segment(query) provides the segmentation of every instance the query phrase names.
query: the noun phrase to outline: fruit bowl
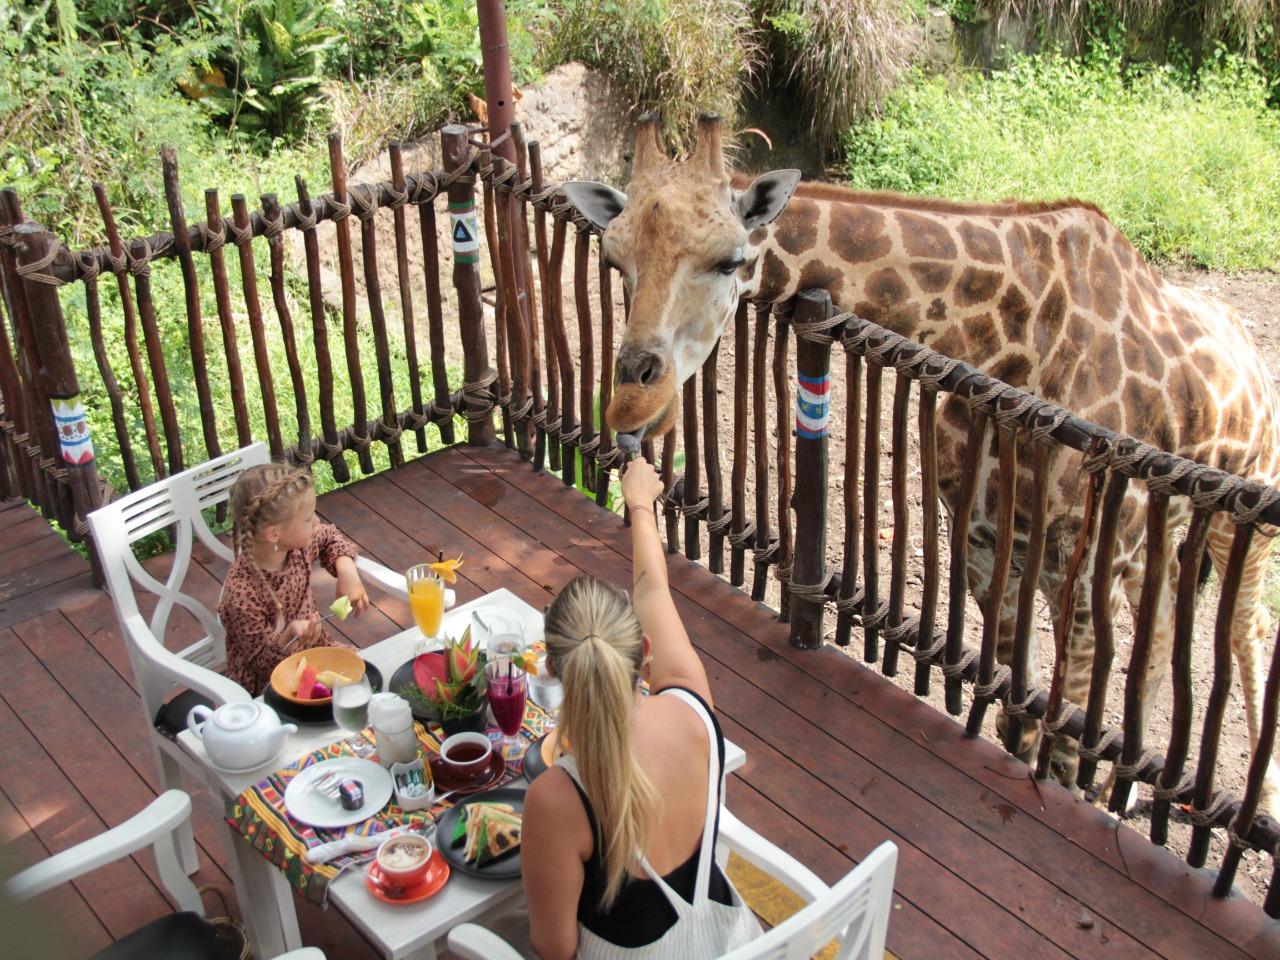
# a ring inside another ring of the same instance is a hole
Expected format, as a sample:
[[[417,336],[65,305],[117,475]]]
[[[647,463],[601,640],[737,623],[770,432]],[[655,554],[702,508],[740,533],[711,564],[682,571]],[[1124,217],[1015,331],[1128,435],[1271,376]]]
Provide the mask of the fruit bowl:
[[[314,682],[330,672],[343,675],[350,679],[357,679],[365,674],[365,664],[356,651],[342,647],[317,647],[299,651],[282,660],[273,670],[270,680],[273,690],[286,701],[301,705],[317,705],[331,703],[331,696],[311,697],[299,697],[299,681],[307,672],[314,672],[310,679]],[[331,691],[331,684],[325,684]]]

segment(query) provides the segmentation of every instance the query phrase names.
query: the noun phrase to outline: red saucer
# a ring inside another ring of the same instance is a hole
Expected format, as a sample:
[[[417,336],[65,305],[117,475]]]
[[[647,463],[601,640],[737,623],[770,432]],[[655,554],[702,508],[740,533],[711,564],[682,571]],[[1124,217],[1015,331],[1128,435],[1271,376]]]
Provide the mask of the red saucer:
[[[506,771],[506,762],[496,748],[492,753],[489,765],[484,775],[476,781],[460,781],[439,755],[433,755],[430,759],[431,774],[435,782],[437,793],[456,791],[458,796],[468,795],[488,789],[500,782]]]
[[[419,902],[439,892],[450,876],[450,867],[438,850],[433,850],[426,873],[421,881],[414,885],[405,889],[400,897],[390,897],[383,890],[382,874],[375,858],[371,861],[366,871],[365,881],[368,889],[376,898],[386,903],[402,905]]]

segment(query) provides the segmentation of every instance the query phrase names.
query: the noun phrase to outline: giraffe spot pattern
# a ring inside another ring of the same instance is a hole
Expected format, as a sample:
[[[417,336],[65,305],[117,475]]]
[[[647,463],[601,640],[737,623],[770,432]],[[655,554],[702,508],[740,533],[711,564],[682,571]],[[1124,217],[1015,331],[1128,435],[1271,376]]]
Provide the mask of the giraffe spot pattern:
[[[1122,290],[1122,282],[1118,267],[1113,257],[1102,246],[1094,247],[1090,263],[1090,285],[1094,300],[1095,311],[1106,320],[1113,320],[1119,312]]]
[[[1065,269],[1070,294],[1073,304],[1081,309],[1090,310],[1093,305],[1092,291],[1090,287],[1088,265],[1092,241],[1088,232],[1083,228],[1076,226],[1068,226],[1059,234],[1057,244],[1061,261]]]
[[[943,334],[933,345],[933,349],[946,356],[956,359],[967,359],[965,336],[961,325],[951,324]]]
[[[896,211],[895,216],[899,225],[905,250],[912,257],[947,260],[953,259],[959,254],[955,241],[947,227],[939,221],[931,217],[904,211]]]
[[[1044,230],[1034,225],[1014,222],[1007,235],[1010,262],[1019,281],[1029,292],[1033,300],[1040,297],[1050,279],[1054,263],[1052,239]]]
[[[971,221],[963,221],[957,228],[966,251],[973,259],[989,263],[998,264],[1003,262],[1003,247],[996,233]]]
[[[926,319],[933,322],[940,322],[945,320],[947,315],[946,303],[939,297],[935,297],[932,301],[926,313]]]
[[[1212,437],[1212,432],[1216,424],[1210,414],[1213,402],[1203,382],[1186,365],[1176,365],[1170,368],[1170,374],[1165,384],[1165,389],[1170,407],[1178,413],[1179,421],[1176,425],[1180,434],[1177,438],[1179,448],[1185,448]]]
[[[950,264],[933,261],[927,261],[909,264],[909,269],[924,293],[937,293],[942,291],[947,287],[951,280],[953,269]]]
[[[1131,371],[1144,372],[1155,381],[1162,380],[1164,373],[1164,362],[1163,355],[1149,335],[1134,319],[1133,315],[1126,315],[1121,324],[1121,333],[1124,359],[1126,368]]]
[[[800,198],[792,200],[787,206],[785,218],[779,220],[775,237],[776,242],[787,254],[796,255],[811,251],[817,244],[817,229],[820,209],[817,203],[811,200]]]
[[[854,204],[838,204],[831,207],[828,235],[831,248],[848,263],[857,264],[881,259],[889,253],[892,247],[891,239],[885,232],[885,219],[882,214],[866,206]]]
[[[984,303],[994,298],[1004,277],[1000,272],[972,267],[966,267],[958,280],[955,294],[957,304],[961,306],[971,306]]]
[[[1002,344],[993,318],[989,312],[964,318],[963,327],[967,348],[965,352],[971,362],[982,364],[998,353]]]
[[[1115,391],[1119,385],[1123,371],[1120,361],[1120,350],[1115,337],[1110,329],[1103,329],[1095,333],[1089,349],[1086,365],[1096,377],[1096,385],[1100,395],[1108,395]]]
[[[910,290],[900,275],[893,269],[887,268],[872,273],[866,281],[864,291],[868,299],[855,306],[855,312],[875,323],[900,333],[911,330],[917,325],[920,311],[919,305],[910,300]]]
[[[1010,285],[1006,290],[998,306],[998,312],[1001,318],[1006,338],[1010,343],[1026,343],[1027,322],[1028,323],[1031,311],[1030,304],[1017,285]]]
[[[1056,282],[1041,302],[1037,312],[1033,334],[1034,345],[1038,356],[1045,357],[1049,354],[1061,331],[1066,312],[1066,297],[1061,282]]]
[[[780,257],[771,249],[767,249],[761,262],[761,279],[759,291],[759,296],[766,301],[778,300],[788,290],[791,278],[790,270]]]
[[[1025,387],[1029,380],[1032,369],[1031,360],[1023,353],[1013,353],[999,360],[991,370],[991,376],[1011,386],[1018,387]]]
[[[1158,446],[1164,450],[1174,449],[1175,440],[1167,415],[1166,397],[1162,391],[1134,377],[1126,377],[1122,393],[1122,404],[1132,421],[1126,424],[1128,432],[1140,439]]]
[[[822,288],[826,290],[834,301],[838,300],[843,289],[844,283],[844,275],[842,271],[820,259],[812,259],[805,263],[801,269],[798,286],[799,290]]]
[[[766,238],[768,234],[768,226],[759,226],[752,230],[748,235],[748,244],[754,246],[759,246]]]
[[[1087,335],[1087,327],[1082,318],[1074,313],[1054,352],[1049,357],[1041,371],[1046,374],[1041,383],[1041,396],[1055,402],[1066,403],[1067,386],[1071,381],[1083,350],[1083,344]]]

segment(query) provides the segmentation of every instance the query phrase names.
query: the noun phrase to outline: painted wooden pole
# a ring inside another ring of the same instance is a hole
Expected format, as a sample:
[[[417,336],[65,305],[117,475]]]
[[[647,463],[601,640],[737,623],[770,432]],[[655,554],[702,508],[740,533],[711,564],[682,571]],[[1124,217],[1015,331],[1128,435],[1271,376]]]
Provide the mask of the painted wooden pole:
[[[822,645],[825,600],[822,596],[826,586],[826,532],[828,485],[830,403],[830,341],[797,334],[797,377],[795,411],[795,449],[796,483],[791,505],[795,512],[796,536],[792,569],[790,644],[804,648],[816,648]],[[831,315],[832,307],[829,294],[818,289],[798,294],[795,310],[796,324],[820,322]]]

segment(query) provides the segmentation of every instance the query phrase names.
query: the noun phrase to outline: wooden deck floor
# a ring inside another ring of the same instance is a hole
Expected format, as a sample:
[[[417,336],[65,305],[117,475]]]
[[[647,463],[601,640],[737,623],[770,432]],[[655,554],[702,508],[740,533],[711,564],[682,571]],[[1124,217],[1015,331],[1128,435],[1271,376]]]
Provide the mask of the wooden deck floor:
[[[964,741],[961,727],[833,649],[794,651],[770,612],[693,563],[672,557],[671,578],[682,615],[708,667],[724,731],[748,751],[748,764],[730,783],[729,804],[744,820],[832,881],[884,838],[898,843],[900,855],[889,947],[902,960],[945,958],[1187,957],[1240,959],[1280,957],[1280,926],[1239,898],[1216,902],[1209,895],[1209,879],[1059,787],[1030,783],[1024,769],[991,744]],[[129,816],[155,794],[156,781],[127,661],[107,597],[87,588],[87,566],[23,504],[0,504],[0,846],[19,865],[58,850]],[[585,571],[626,582],[630,537],[617,518],[500,449],[449,449],[322,497],[319,512],[358,541],[363,551],[396,569],[438,548],[467,557],[458,586],[460,602],[503,585],[540,608],[573,575]],[[102,870],[48,898],[60,930],[72,933],[77,956],[167,909],[146,857]],[[368,943],[337,913],[298,904],[305,939],[337,959],[372,956]],[[203,863],[197,881],[228,886],[214,802],[197,793],[197,831]],[[410,621],[404,605],[379,597],[371,615],[341,626],[355,643],[367,646]],[[190,591],[215,598],[220,571],[206,556],[187,581]]]

